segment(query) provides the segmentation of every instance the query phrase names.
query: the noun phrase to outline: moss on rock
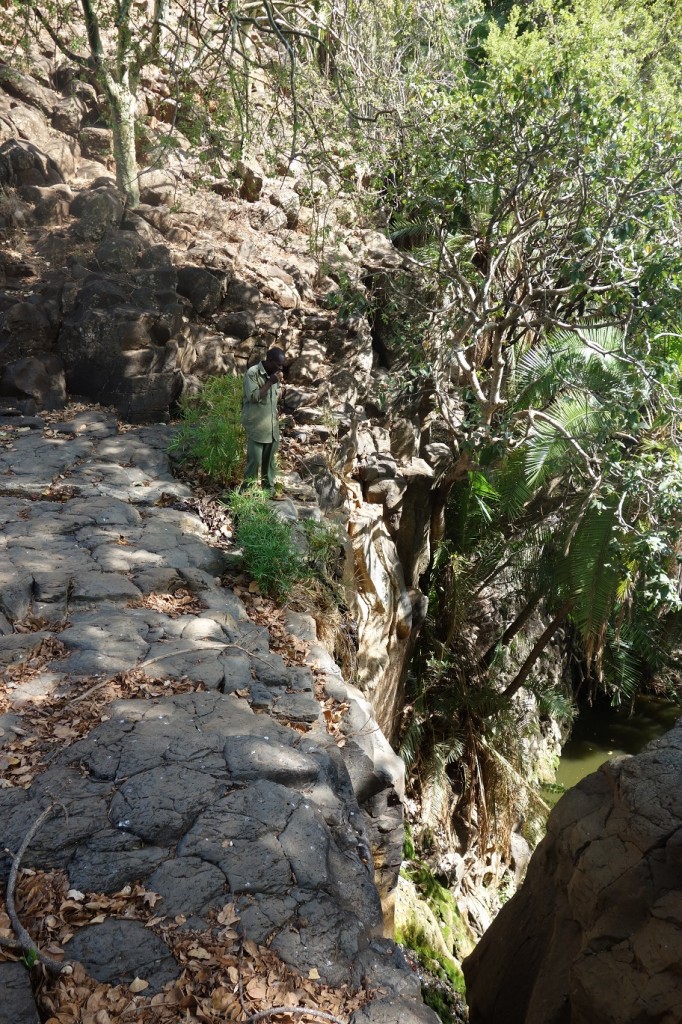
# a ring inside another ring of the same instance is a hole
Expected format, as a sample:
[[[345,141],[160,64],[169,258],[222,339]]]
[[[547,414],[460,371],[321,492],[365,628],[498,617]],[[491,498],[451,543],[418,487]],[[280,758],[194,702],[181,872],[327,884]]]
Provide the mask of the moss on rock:
[[[424,897],[414,880],[407,875],[407,871],[403,868],[396,892],[396,914],[395,937],[396,941],[413,950],[423,967],[430,973],[449,982],[454,990],[464,993],[464,982],[460,961],[455,954],[456,949],[461,957],[473,947],[473,943],[461,941],[457,947],[454,940],[458,935],[463,941],[465,926],[449,892],[439,885],[438,901]],[[431,903],[446,912],[446,919],[439,917]],[[429,879],[438,885],[433,878],[429,871]]]

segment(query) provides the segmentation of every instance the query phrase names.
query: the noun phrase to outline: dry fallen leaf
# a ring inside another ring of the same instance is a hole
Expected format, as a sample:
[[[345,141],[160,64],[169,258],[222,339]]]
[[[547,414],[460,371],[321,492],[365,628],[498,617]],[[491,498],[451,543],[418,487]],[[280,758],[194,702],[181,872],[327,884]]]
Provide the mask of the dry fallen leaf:
[[[149,987],[149,982],[138,977],[137,976],[129,986],[129,990],[133,993],[138,993],[143,991]]]
[[[311,968],[308,974],[308,978],[312,980],[320,980],[320,974],[316,968]]]
[[[266,998],[267,994],[267,985],[263,978],[253,978],[246,984],[245,988],[250,997],[257,1000],[262,1000]]]
[[[208,960],[212,959],[211,955],[205,948],[201,947],[194,946],[187,950],[188,955],[196,959],[204,960]]]
[[[163,898],[160,894],[142,889],[139,895],[143,896],[143,901],[148,905],[153,908],[157,902],[158,902]]]
[[[224,1012],[229,1009],[236,1000],[234,994],[225,988],[219,987],[214,990],[211,995],[211,1004],[213,1009],[220,1012]]]
[[[239,916],[233,904],[231,903],[226,903],[217,915],[217,922],[222,925],[229,925],[239,920]]]

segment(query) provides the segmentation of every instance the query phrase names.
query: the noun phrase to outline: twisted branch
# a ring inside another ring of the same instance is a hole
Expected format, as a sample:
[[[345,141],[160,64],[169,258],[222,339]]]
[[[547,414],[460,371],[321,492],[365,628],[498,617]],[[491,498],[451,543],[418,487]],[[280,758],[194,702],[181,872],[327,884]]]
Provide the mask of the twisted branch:
[[[55,960],[40,951],[19,919],[15,903],[15,891],[17,878],[22,859],[32,840],[44,822],[51,816],[57,805],[51,803],[33,823],[26,834],[13,860],[7,884],[6,899],[7,910],[17,941],[0,938],[0,946],[16,949],[20,948],[29,959],[43,964],[51,974],[71,973],[72,967],[68,962]]]

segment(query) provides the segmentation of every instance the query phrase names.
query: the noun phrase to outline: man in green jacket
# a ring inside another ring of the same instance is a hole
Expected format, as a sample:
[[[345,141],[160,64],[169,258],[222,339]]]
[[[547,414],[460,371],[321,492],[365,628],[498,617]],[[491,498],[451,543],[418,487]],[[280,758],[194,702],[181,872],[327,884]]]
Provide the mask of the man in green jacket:
[[[277,402],[283,377],[284,353],[281,348],[273,348],[268,351],[264,360],[249,368],[244,376],[243,391],[242,422],[247,438],[247,461],[244,475],[245,481],[258,481],[260,474],[261,486],[274,493],[276,470],[275,456],[279,445],[279,426],[277,416]]]

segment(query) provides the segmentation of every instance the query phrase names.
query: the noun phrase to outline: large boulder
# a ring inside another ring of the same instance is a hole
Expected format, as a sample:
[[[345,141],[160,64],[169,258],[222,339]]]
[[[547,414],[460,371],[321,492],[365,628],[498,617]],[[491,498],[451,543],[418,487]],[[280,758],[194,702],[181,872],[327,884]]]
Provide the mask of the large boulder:
[[[85,114],[85,104],[77,96],[61,97],[54,107],[51,118],[52,127],[56,130],[72,136],[77,136],[81,128]]]
[[[3,363],[16,359],[49,351],[52,347],[56,336],[55,327],[39,304],[29,301],[22,301],[12,304],[0,318],[0,359]]]
[[[177,398],[181,387],[181,377],[177,368],[178,346],[177,338],[182,324],[182,312],[174,288],[176,276],[163,246],[144,251],[144,243],[132,233],[108,231],[96,252],[111,265],[127,266],[129,272],[114,276],[91,273],[63,304],[66,313],[59,334],[57,349],[62,360],[70,393],[115,406],[122,417],[137,421],[166,418],[170,404]],[[131,273],[136,262],[140,268]]]
[[[651,1024],[682,1019],[680,956],[682,945],[682,789],[679,784],[682,768],[682,720],[665,736],[648,745],[640,755],[611,760],[564,795],[550,816],[547,835],[534,854],[523,886],[502,910],[464,966],[472,1024]]]
[[[0,126],[0,139],[12,138],[28,142],[40,152],[42,156],[51,159],[63,177],[68,177],[75,169],[80,152],[77,141],[72,138],[64,136],[52,128],[49,120],[39,109],[19,103],[13,103],[7,108],[4,104],[0,104],[2,112],[2,122]]]
[[[0,394],[7,397],[31,398],[39,409],[54,409],[64,407],[66,400],[65,380],[61,360],[53,354],[47,354],[40,358],[29,356],[15,360],[5,368],[0,381]]]
[[[15,187],[32,185],[45,186],[63,182],[63,176],[53,160],[31,143],[10,138],[0,146],[0,185]]]
[[[178,278],[177,289],[179,293],[189,299],[195,311],[200,314],[209,314],[218,309],[225,295],[230,276],[225,271],[212,271],[199,266],[185,265],[178,268]]]
[[[123,216],[125,205],[125,198],[113,185],[104,185],[95,189],[82,191],[72,202],[70,208],[71,214],[79,219],[74,227],[74,234],[83,241],[100,240],[111,228],[118,227]]]
[[[57,94],[41,85],[32,78],[0,60],[0,88],[14,98],[31,107],[36,107],[45,114],[50,115],[59,98]]]
[[[89,126],[81,129],[77,136],[83,155],[87,158],[106,163],[113,152],[113,134],[111,129],[100,127]]]
[[[105,272],[128,272],[133,270],[137,265],[142,255],[149,247],[148,243],[133,231],[121,231],[113,229],[107,232],[102,239],[95,253],[95,258],[98,266]]]
[[[0,1024],[39,1024],[40,1019],[33,995],[29,973],[21,962],[5,962],[0,965],[0,990],[3,994],[3,998],[0,1004]]]
[[[60,224],[70,221],[70,205],[74,198],[71,189],[64,183],[44,187],[30,186],[21,190],[21,194],[30,202],[34,203],[34,218],[40,224]]]
[[[58,342],[58,349],[64,364],[69,391],[106,404],[113,404],[124,418],[139,421],[156,418],[167,413],[169,404],[178,396],[181,383],[175,369],[178,343],[172,339],[177,327],[173,316],[161,311],[113,305],[108,308],[91,309],[80,306],[63,323]]]

